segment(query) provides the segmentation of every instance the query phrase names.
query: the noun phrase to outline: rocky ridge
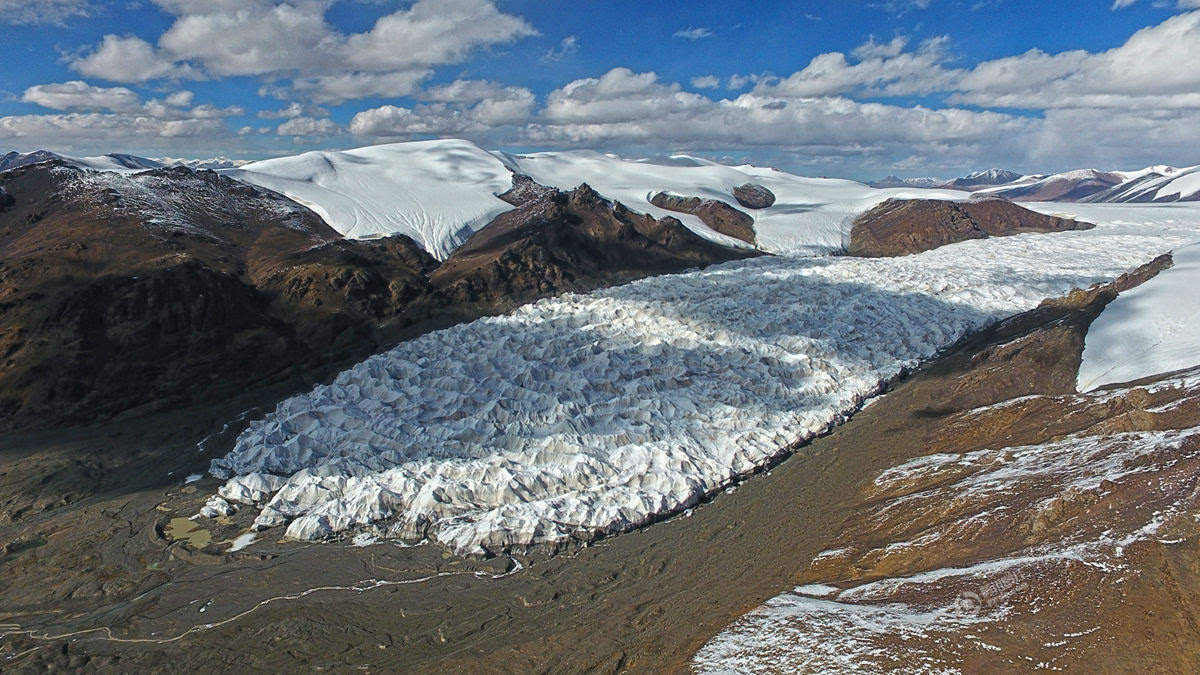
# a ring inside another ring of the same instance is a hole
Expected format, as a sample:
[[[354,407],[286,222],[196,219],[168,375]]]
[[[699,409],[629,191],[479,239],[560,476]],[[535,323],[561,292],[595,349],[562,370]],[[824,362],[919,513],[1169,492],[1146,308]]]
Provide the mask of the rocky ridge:
[[[756,235],[753,217],[719,200],[680,196],[660,191],[651,198],[650,203],[666,210],[694,215],[715,232],[738,239],[752,245],[755,243]]]
[[[966,202],[914,199],[889,199],[854,220],[847,251],[852,255],[867,257],[886,257],[912,254],[967,240],[1027,233],[1046,233],[1090,229],[1095,225],[1074,220],[1040,214],[1002,199],[985,199]]]

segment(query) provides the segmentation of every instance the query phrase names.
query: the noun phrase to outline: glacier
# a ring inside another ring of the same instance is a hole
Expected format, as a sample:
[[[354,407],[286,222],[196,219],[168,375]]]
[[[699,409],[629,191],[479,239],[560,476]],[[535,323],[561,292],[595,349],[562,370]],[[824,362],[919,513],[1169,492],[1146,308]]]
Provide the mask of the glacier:
[[[1156,375],[1182,370],[1200,365],[1200,277],[1200,245],[1188,245],[1173,252],[1173,266],[1142,285],[1122,294],[1105,308],[1089,329],[1078,374],[1077,389],[1083,393],[1107,385],[1129,382]]]
[[[258,508],[257,528],[286,527],[286,536],[309,541],[358,531],[408,540],[430,539],[462,555],[535,547],[555,548],[637,528],[689,507],[844,419],[891,378],[933,356],[968,332],[1072,290],[1114,278],[1200,235],[1175,221],[1145,226],[1102,222],[1094,231],[968,241],[918,255],[892,259],[774,256],[650,279],[585,295],[568,295],[423,336],[358,364],[327,384],[284,401],[244,431],[229,454],[212,462],[211,473],[227,480],[219,495]]]

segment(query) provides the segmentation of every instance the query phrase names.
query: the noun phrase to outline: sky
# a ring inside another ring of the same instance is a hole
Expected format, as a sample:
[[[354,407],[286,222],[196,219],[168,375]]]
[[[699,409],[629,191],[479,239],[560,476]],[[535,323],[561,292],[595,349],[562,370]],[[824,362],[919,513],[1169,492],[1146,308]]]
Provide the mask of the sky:
[[[153,157],[252,159],[427,138],[466,138],[486,148],[513,151],[588,149],[649,158],[684,153],[735,163],[767,165],[801,173],[867,179],[886,175],[946,177],[995,166],[1030,173],[1089,167],[1127,170],[1155,164],[1200,165],[1200,0],[727,0],[392,0],[0,0],[0,34],[7,53],[0,75],[0,151],[46,149],[76,155],[122,152]]]

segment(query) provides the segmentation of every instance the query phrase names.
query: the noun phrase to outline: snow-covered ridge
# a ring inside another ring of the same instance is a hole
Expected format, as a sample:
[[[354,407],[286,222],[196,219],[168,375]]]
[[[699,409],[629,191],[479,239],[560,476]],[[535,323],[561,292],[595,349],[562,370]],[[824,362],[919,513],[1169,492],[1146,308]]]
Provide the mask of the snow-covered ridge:
[[[511,172],[529,175],[539,183],[568,191],[585,182],[606,198],[620,202],[631,209],[659,217],[675,217],[701,236],[735,247],[747,244],[709,229],[698,217],[660,209],[649,202],[657,192],[716,199],[737,205],[732,189],[746,183],[759,183],[774,191],[778,200],[771,208],[753,212],[759,247],[774,253],[826,253],[841,250],[852,219],[887,198],[910,197],[965,199],[968,193],[949,191],[934,192],[913,188],[879,190],[848,180],[806,178],[771,169],[748,166],[733,167],[682,155],[659,162],[631,160],[591,151],[550,152],[521,155],[488,152],[464,140],[441,140],[380,145],[341,152],[317,152],[254,163],[226,172],[229,176],[283,193],[313,209],[343,235],[362,239],[400,233],[414,238],[435,257],[444,259],[473,233],[513,206],[496,198],[511,187]]]
[[[1173,252],[1173,266],[1142,285],[1118,296],[1093,323],[1087,335],[1077,383],[1079,391],[1090,391],[1105,385],[1127,382],[1200,365],[1200,244],[1181,247]]]
[[[311,227],[305,220],[306,212],[292,201],[275,194],[256,188],[238,185],[244,192],[227,190],[193,173],[184,174],[184,178],[163,176],[158,172],[132,171],[118,172],[58,166],[51,169],[62,179],[64,192],[83,196],[88,201],[105,203],[107,193],[120,194],[120,200],[111,206],[116,211],[138,217],[147,227],[174,230],[205,237],[217,236],[203,218],[209,214],[223,214],[226,222],[237,222],[252,211],[263,212],[284,226],[303,232],[311,232]]]
[[[498,158],[466,141],[441,140],[375,146],[336,152],[326,151],[261,161],[223,172],[231,177],[285,194],[317,212],[331,227],[350,238],[370,238],[399,234],[409,235],[437,259],[444,259],[473,233],[513,207],[495,196],[511,188],[511,172]]]
[[[1114,234],[1099,230],[972,241],[900,259],[771,258],[735,263],[686,274],[656,278],[592,294],[546,300],[504,316],[459,326],[400,345],[341,374],[334,383],[282,402],[275,411],[243,432],[231,454],[213,463],[213,473],[230,479],[220,492],[225,498],[260,503],[259,526],[287,526],[287,535],[310,540],[363,526],[405,539],[427,537],[465,553],[584,539],[629,529],[682,509],[767,462],[793,441],[811,437],[853,410],[884,381],[975,328],[1077,287],[1112,278],[1181,243],[1179,237]]]

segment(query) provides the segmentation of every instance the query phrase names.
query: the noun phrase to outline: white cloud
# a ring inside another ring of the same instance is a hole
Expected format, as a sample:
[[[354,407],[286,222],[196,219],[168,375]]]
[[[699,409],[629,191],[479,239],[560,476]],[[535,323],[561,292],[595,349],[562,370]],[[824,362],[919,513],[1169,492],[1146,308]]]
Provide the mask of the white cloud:
[[[98,48],[72,65],[82,74],[122,82],[140,82],[201,72],[214,76],[253,76],[269,81],[291,80],[291,89],[320,102],[337,102],[371,96],[402,96],[413,92],[435,66],[460,62],[476,49],[507,43],[536,33],[524,19],[501,12],[491,0],[422,0],[379,19],[369,31],[347,34],[338,31],[324,19],[334,0],[154,0],[158,6],[177,18],[154,46],[138,38],[108,35]]]
[[[891,152],[914,144],[947,147],[993,143],[1028,130],[1032,120],[996,113],[952,109],[936,110],[857,102],[844,97],[790,99],[749,93],[734,100],[715,100],[680,90],[680,86],[661,82],[654,73],[636,73],[620,67],[599,78],[575,81],[552,93],[538,123],[529,128],[527,140],[534,142],[601,147],[617,144],[652,144],[666,148],[769,148],[818,153],[844,153]]]
[[[1200,0],[1176,0],[1175,7],[1182,10],[1200,8]],[[1113,10],[1119,10],[1134,5],[1141,0],[1114,0],[1112,7]],[[1170,3],[1166,0],[1159,0],[1155,6],[1168,6]]]
[[[418,90],[422,82],[432,74],[432,70],[416,70],[379,73],[365,72],[354,72],[308,78],[298,78],[291,81],[291,86],[272,88],[279,96],[286,98],[302,95],[319,104],[338,104],[346,101],[375,96],[391,98],[411,95]]]
[[[103,88],[90,85],[82,81],[71,81],[66,83],[37,85],[27,89],[22,98],[24,102],[36,104],[46,108],[63,111],[80,110],[98,110],[127,112],[139,109],[142,104],[138,94],[124,87]]]
[[[880,44],[876,41],[874,36],[870,36],[867,43],[861,45],[853,51],[852,55],[861,60],[876,58],[894,58],[903,53],[909,42],[908,38],[904,36],[898,36],[889,42]]]
[[[123,37],[107,34],[99,46],[71,63],[72,68],[83,75],[117,82],[138,83],[154,79],[192,77],[197,75],[195,70],[185,65],[178,64],[146,41],[136,37]]]
[[[683,91],[679,85],[660,83],[655,73],[634,73],[628,68],[615,68],[601,77],[576,80],[551,93],[542,112],[544,118],[556,124],[585,123],[594,124],[639,119],[655,115],[684,112],[706,108],[712,101],[698,94]]]
[[[293,119],[301,116],[320,117],[328,117],[328,111],[317,106],[308,106],[298,102],[292,102],[289,105],[277,110],[265,110],[257,113],[257,117],[261,119]]]
[[[766,76],[758,74],[748,74],[746,75],[736,74],[729,77],[727,81],[726,88],[732,91],[739,91],[752,84],[756,84],[768,80]]]
[[[720,88],[721,82],[718,77],[711,75],[692,78],[691,84],[694,88],[703,89],[711,89]]]
[[[186,90],[181,90],[168,95],[165,99],[166,104],[179,107],[185,107],[192,104],[194,97],[194,93]]]
[[[89,16],[91,12],[91,4],[86,0],[0,0],[0,23],[23,25],[64,25],[68,19]]]
[[[578,52],[579,42],[578,37],[574,35],[570,35],[566,37],[556,46],[547,51],[543,58],[550,61],[560,60]]]
[[[695,41],[706,38],[713,37],[714,33],[710,29],[702,27],[688,27],[690,28],[680,30],[674,33],[672,37]]]
[[[900,37],[883,46],[871,40],[854,51],[859,63],[851,63],[843,52],[833,52],[819,55],[812,60],[807,67],[775,83],[760,83],[755,92],[766,95],[801,98],[837,95],[847,93],[862,92],[875,95],[896,96],[951,90],[962,71],[944,68],[945,52],[949,39],[943,36],[923,41],[916,51],[904,52],[908,39]]]
[[[281,136],[308,137],[333,135],[341,131],[341,127],[331,120],[326,118],[320,119],[303,116],[298,116],[285,121],[277,127],[276,133]]]
[[[62,83],[35,85],[24,92],[22,101],[65,112],[50,114],[34,114],[0,117],[0,139],[33,147],[49,147],[61,150],[82,147],[106,152],[127,151],[131,146],[166,149],[188,144],[218,141],[230,137],[225,118],[243,114],[244,110],[237,106],[222,108],[209,104],[192,106],[192,92],[176,91],[163,99],[142,100],[138,94],[126,87],[98,87],[78,80]]]
[[[0,138],[12,141],[32,141],[35,145],[44,146],[50,140],[56,149],[68,148],[81,143],[94,148],[98,142],[113,147],[123,143],[125,147],[135,144],[144,147],[175,147],[167,140],[197,138],[212,140],[227,137],[228,131],[223,121],[208,119],[158,119],[146,116],[100,113],[67,113],[69,114],[8,116],[0,118]]]
[[[982,63],[962,78],[951,101],[984,106],[1041,109],[1066,108],[1200,108],[1200,69],[1188,66],[1200,62],[1200,11],[1173,16],[1160,24],[1140,30],[1121,46],[1102,53],[1074,51],[1051,55],[1035,49],[1022,55]]]
[[[527,123],[536,104],[536,98],[530,90],[518,87],[506,87],[492,82],[479,80],[459,80],[450,84],[434,88],[422,94],[422,99],[432,102],[409,108],[389,105],[360,112],[352,120],[349,130],[356,135],[379,138],[400,138],[421,135],[466,135],[483,133],[501,127]]]

